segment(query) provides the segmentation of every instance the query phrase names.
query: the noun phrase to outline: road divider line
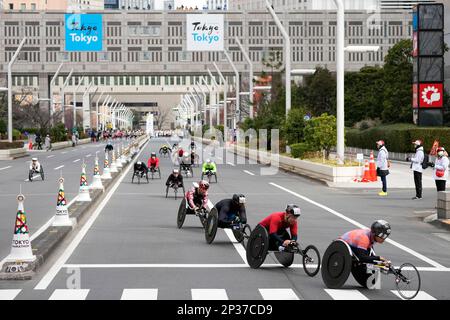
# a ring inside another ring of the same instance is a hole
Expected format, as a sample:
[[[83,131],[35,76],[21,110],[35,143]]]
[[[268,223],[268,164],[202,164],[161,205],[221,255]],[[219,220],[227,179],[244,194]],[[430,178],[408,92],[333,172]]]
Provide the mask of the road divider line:
[[[56,156],[54,155],[51,155],[47,156],[47,158],[51,158]]]
[[[423,291],[419,291],[416,297],[415,297],[411,300],[437,300],[437,299],[427,293]],[[403,300],[405,300],[405,299],[401,297],[397,290],[391,290],[392,293],[398,297]],[[411,291],[409,291],[409,293],[414,293]]]
[[[234,247],[237,251],[240,256],[244,262],[247,267],[248,265],[246,257],[246,251],[242,244],[238,242],[235,238],[231,229],[224,229],[225,232],[228,237],[232,243]]]
[[[191,289],[191,292],[192,300],[229,300],[225,289]]]
[[[89,155],[86,155],[86,159],[87,158],[91,157],[91,154],[87,154]]]
[[[264,301],[265,300],[301,300],[295,293],[292,289],[272,288],[268,289],[258,289]]]
[[[254,176],[255,174],[247,170],[243,170],[244,172],[250,175]]]
[[[40,175],[36,175],[32,177],[34,181],[34,179],[40,177]],[[28,182],[29,182],[29,179],[27,179],[23,181]]]
[[[9,166],[1,168],[0,167],[0,171],[8,169],[12,167],[13,166]]]
[[[0,292],[0,301],[5,300],[14,300],[18,294],[23,290],[21,289],[1,289]]]
[[[293,195],[303,200],[323,209],[336,216],[358,227],[359,228],[363,228],[368,229],[367,227],[360,223],[328,207],[308,198],[288,189],[274,183],[270,182],[269,184],[275,187]],[[386,239],[385,241],[395,246],[404,251],[405,251],[419,259],[435,267],[441,269],[446,269],[446,267],[431,259],[391,239]]]
[[[46,290],[49,285],[53,280],[57,274],[67,261],[73,253],[83,239],[94,223],[104,208],[108,203],[112,196],[119,186],[125,177],[126,177],[133,166],[131,162],[127,169],[126,169],[115,183],[85,224],[66,249],[40,281],[34,289],[37,290]],[[135,162],[146,147],[149,142],[148,140],[138,154],[133,162]]]
[[[234,166],[236,165],[230,162],[228,162],[226,163],[232,166]]]
[[[61,154],[65,154],[69,152],[65,151],[63,152],[61,152]]]
[[[49,300],[85,300],[90,290],[88,289],[56,289],[49,298]]]
[[[158,293],[158,289],[124,289],[120,300],[157,300]]]
[[[82,159],[77,159],[72,162],[75,163],[81,160]]]
[[[341,289],[323,289],[335,300],[369,300],[368,298],[357,290]]]
[[[62,165],[53,169],[56,170],[60,169],[64,167],[64,165]]]

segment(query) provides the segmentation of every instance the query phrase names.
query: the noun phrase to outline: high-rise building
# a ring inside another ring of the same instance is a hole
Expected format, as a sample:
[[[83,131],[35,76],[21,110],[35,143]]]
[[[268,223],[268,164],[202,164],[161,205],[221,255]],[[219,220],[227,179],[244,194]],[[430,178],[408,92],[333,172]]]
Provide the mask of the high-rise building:
[[[416,5],[420,3],[421,4],[434,3],[437,1],[435,0],[381,0],[381,9],[385,10],[388,9],[405,9],[410,10]]]
[[[104,5],[105,9],[119,9],[119,0],[104,0]]]
[[[165,11],[173,10],[175,9],[175,5],[174,0],[166,0],[164,1],[164,5],[163,7]]]
[[[207,10],[228,10],[228,0],[207,0]]]
[[[155,10],[154,0],[119,0],[119,9],[126,10]]]
[[[89,10],[104,10],[104,0],[3,0],[3,10],[10,11],[57,11],[75,11],[80,10],[84,11]],[[0,4],[0,8],[2,7]]]

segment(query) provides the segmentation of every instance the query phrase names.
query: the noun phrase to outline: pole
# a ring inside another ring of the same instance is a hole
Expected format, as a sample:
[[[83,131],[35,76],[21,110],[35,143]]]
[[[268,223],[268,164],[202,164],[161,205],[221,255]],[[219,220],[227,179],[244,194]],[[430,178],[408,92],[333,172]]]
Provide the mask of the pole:
[[[84,75],[80,80],[78,85],[74,91],[73,94],[73,127],[76,127],[76,93],[81,85],[81,84],[84,80]]]
[[[342,0],[334,0],[337,7],[337,29],[336,52],[336,67],[337,89],[337,155],[339,164],[344,164],[344,121],[345,117],[344,108],[344,71],[345,55],[344,51],[345,31],[345,8]]]
[[[219,125],[219,102],[220,98],[219,93],[219,86],[216,81],[214,77],[208,67],[207,70],[207,71],[212,80],[212,82],[214,86],[216,89],[216,97],[217,113],[216,117],[217,121],[216,120],[216,125]]]
[[[64,63],[63,61],[59,66],[50,83],[50,97],[49,95],[50,101],[50,122],[52,127],[54,123],[53,118],[53,117],[55,109],[54,108],[53,94],[52,87],[53,87],[61,69]]]
[[[236,109],[233,116],[233,129],[236,129],[236,111],[239,110],[240,110],[240,80],[239,73],[236,67],[231,58],[226,50],[225,49],[224,53],[227,59],[231,65],[233,69],[235,74],[236,88],[236,101],[235,103]]]
[[[221,80],[224,84],[224,120],[223,124],[224,128],[224,137],[225,143],[227,140],[227,135],[228,131],[227,126],[227,97],[228,85],[226,80],[222,73],[215,62],[213,62],[213,64]]]
[[[8,141],[12,143],[13,142],[13,138],[12,115],[12,67],[16,60],[20,51],[25,43],[27,38],[25,36],[22,40],[8,65]]]
[[[253,65],[251,60],[240,41],[238,37],[236,35],[235,40],[239,47],[244,57],[247,61],[249,65],[249,104],[250,102],[249,115],[250,119],[253,119]]]
[[[104,91],[102,91],[98,99],[97,98],[96,107],[96,120],[95,124],[96,126],[96,130],[98,130],[99,120],[99,101],[102,97],[104,93]]]
[[[62,123],[65,124],[65,97],[64,99],[65,93],[65,89],[67,86],[69,81],[72,76],[73,72],[73,68],[72,68],[67,78],[66,79],[60,92],[61,92],[61,101],[62,119]]]
[[[212,127],[212,106],[211,108],[212,102],[212,92],[207,83],[206,79],[202,76],[201,79],[204,84],[206,87],[209,93],[209,125],[211,129]]]

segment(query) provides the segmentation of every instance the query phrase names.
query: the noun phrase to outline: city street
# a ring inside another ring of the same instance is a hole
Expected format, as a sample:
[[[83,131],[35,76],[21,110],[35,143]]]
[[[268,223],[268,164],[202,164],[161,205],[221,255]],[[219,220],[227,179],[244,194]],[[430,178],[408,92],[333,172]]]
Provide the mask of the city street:
[[[123,179],[117,180],[118,188],[114,188],[77,234],[63,242],[51,259],[39,271],[35,278],[29,281],[0,281],[0,299],[87,299],[202,300],[206,299],[235,300],[259,299],[384,300],[398,299],[393,277],[382,275],[380,290],[362,289],[351,276],[344,287],[338,290],[327,290],[320,274],[313,278],[306,276],[298,256],[290,268],[283,268],[270,253],[263,266],[256,270],[250,268],[247,264],[244,247],[235,240],[230,230],[219,229],[215,240],[211,245],[205,242],[204,231],[197,216],[188,216],[182,229],[177,229],[176,218],[180,199],[174,200],[172,192],[166,200],[164,183],[173,167],[171,159],[161,157],[161,178],[140,185],[131,183],[132,170],[126,170]],[[411,189],[391,189],[388,197],[380,198],[375,190],[329,188],[324,185],[297,175],[281,171],[274,175],[260,175],[261,164],[240,164],[233,154],[216,154],[215,160],[218,164],[218,183],[212,183],[209,191],[211,203],[215,203],[236,193],[243,193],[247,198],[247,218],[252,228],[270,213],[284,210],[287,203],[297,203],[303,212],[299,220],[299,241],[303,246],[314,244],[322,255],[331,241],[349,230],[370,225],[374,220],[385,219],[391,224],[392,234],[384,245],[375,245],[376,254],[389,258],[397,266],[407,261],[418,267],[422,280],[422,287],[417,299],[449,299],[450,275],[450,233],[421,221],[436,204],[436,195],[426,188],[427,197],[420,201],[411,201]],[[15,197],[20,184],[27,199],[25,204],[32,234],[53,215],[56,195],[56,181],[59,175],[58,165],[65,165],[66,190],[69,202],[76,193],[76,180],[79,175],[79,163],[72,162],[91,153],[90,162],[102,145],[96,144],[64,150],[39,155],[49,175],[45,182],[26,183],[25,159],[18,159],[1,165],[13,167],[3,171],[2,187],[1,256],[7,255],[16,206]],[[168,141],[164,138],[150,139],[137,159],[147,161],[151,151],[158,152],[161,145]],[[185,179],[186,189],[199,180],[200,169],[194,167],[194,178]]]

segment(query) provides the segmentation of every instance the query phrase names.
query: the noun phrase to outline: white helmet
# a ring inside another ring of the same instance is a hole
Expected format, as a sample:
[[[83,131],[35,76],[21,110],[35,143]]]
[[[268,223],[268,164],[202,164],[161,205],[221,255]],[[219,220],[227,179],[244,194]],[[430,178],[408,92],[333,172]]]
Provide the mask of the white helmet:
[[[30,160],[34,161],[38,161],[38,158],[34,157]]]

